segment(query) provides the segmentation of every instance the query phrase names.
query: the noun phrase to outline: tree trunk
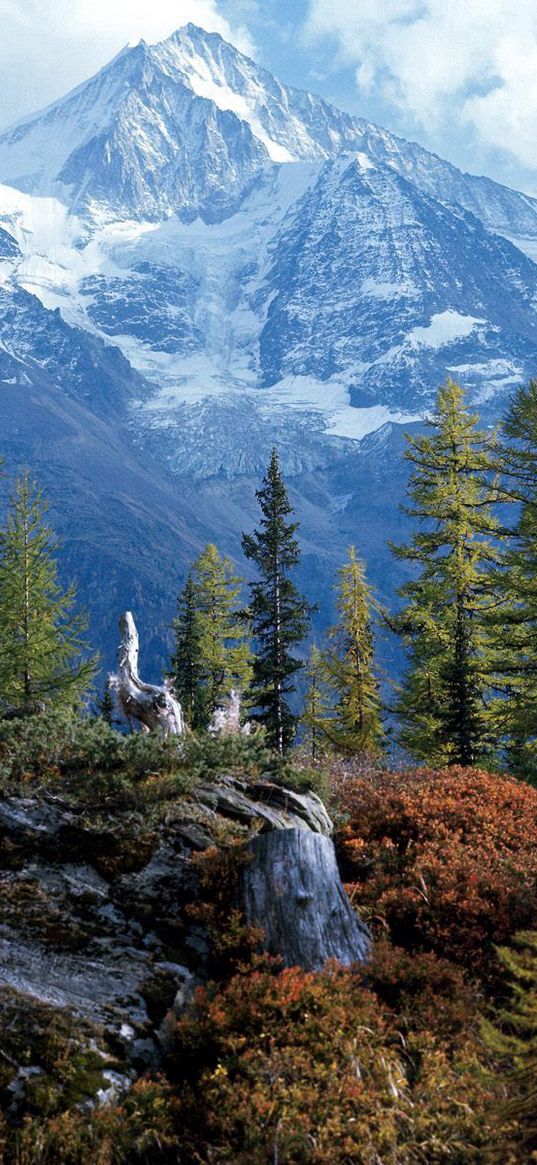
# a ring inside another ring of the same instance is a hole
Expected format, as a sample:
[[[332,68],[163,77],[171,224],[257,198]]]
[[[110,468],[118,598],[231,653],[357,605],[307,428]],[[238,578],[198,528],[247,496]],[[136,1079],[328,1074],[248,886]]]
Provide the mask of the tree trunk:
[[[300,966],[306,970],[318,970],[330,959],[335,959],[344,965],[366,961],[372,945],[369,930],[359,919],[352,907],[341,882],[332,840],[327,836],[299,828],[275,830],[258,836],[249,844],[252,860],[245,868],[242,878],[243,907],[248,924],[264,928],[264,948],[269,954],[281,956],[285,966]]]
[[[110,677],[111,688],[116,692],[121,707],[128,720],[137,720],[145,731],[158,730],[163,737],[184,734],[184,725],[181,705],[172,692],[166,682],[161,686],[147,684],[140,680],[138,672],[139,639],[135,623],[131,612],[125,612],[119,620],[121,639],[118,656],[119,668],[117,674]]]

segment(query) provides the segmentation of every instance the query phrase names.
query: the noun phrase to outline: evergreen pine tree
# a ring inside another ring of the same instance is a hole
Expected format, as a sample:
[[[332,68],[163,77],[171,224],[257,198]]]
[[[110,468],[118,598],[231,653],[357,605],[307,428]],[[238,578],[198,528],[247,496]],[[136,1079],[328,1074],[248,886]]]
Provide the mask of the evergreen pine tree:
[[[527,387],[520,388],[512,399],[503,427],[507,442],[502,450],[507,492],[512,500],[519,503],[518,520],[506,556],[506,571],[498,583],[503,602],[502,619],[498,629],[497,666],[504,692],[503,704],[499,705],[501,728],[506,740],[507,762],[511,769],[521,775],[533,779],[537,776],[537,381],[531,381]]]
[[[491,1147],[490,1160],[502,1165],[511,1161],[535,1161],[537,1153],[537,932],[521,932],[515,936],[513,948],[502,947],[498,949],[499,956],[510,976],[513,990],[513,1002],[497,1012],[495,1025],[489,1021],[482,1023],[486,1046],[500,1059],[500,1078],[504,1087],[504,1099],[497,1112],[499,1134],[497,1143]]]
[[[196,594],[193,577],[191,572],[179,597],[176,617],[173,623],[175,638],[175,651],[172,657],[170,675],[174,690],[181,703],[186,723],[193,729],[199,726],[202,717],[201,700],[201,686],[202,680],[200,646],[200,633],[196,603]]]
[[[289,574],[298,566],[300,551],[296,537],[297,523],[289,520],[293,512],[281,474],[277,454],[274,448],[265,478],[256,494],[261,510],[260,526],[253,534],[243,535],[244,554],[256,564],[260,578],[250,585],[251,592],[250,611],[257,648],[254,660],[252,702],[257,710],[256,717],[266,728],[268,743],[281,755],[290,745],[294,737],[297,719],[290,709],[287,697],[294,691],[293,679],[303,664],[292,652],[307,633],[311,609],[298,591]]]
[[[85,619],[73,613],[76,595],[73,586],[63,591],[58,582],[55,554],[57,546],[50,529],[44,522],[47,506],[42,494],[26,473],[17,482],[10,504],[6,527],[0,534],[0,701],[18,706],[40,703],[73,706],[87,689],[95,670],[95,659],[88,660],[84,639]]]
[[[251,679],[251,653],[248,641],[248,627],[238,601],[242,584],[229,559],[220,556],[215,545],[209,543],[194,565],[179,601],[179,613],[175,622],[176,650],[172,662],[173,683],[188,722],[193,729],[204,729],[208,727],[215,709],[231,689],[246,693]]]
[[[321,650],[314,644],[305,667],[305,674],[307,685],[305,698],[304,711],[301,718],[304,728],[303,745],[313,761],[320,759],[326,747],[326,738],[322,728],[331,708],[330,698],[327,692]]]
[[[339,569],[336,605],[339,615],[338,623],[329,631],[328,647],[322,654],[322,670],[327,687],[333,692],[333,714],[324,717],[319,727],[324,735],[338,751],[350,754],[365,752],[373,754],[380,752],[382,739],[381,707],[378,682],[374,670],[374,646],[371,615],[372,595],[366,581],[364,565],[357,559],[355,547],[349,549],[349,560]]]
[[[438,395],[435,415],[428,424],[433,434],[407,438],[409,446],[406,455],[414,467],[408,491],[413,504],[405,511],[419,523],[410,545],[392,549],[401,558],[411,561],[418,569],[417,575],[399,590],[406,603],[395,623],[409,649],[409,665],[396,709],[402,722],[401,743],[415,756],[436,764],[473,765],[486,754],[490,744],[493,710],[486,706],[493,693],[494,650],[491,623],[496,606],[497,569],[502,555],[493,540],[499,525],[491,509],[500,496],[494,478],[496,452],[493,438],[477,429],[477,419],[467,408],[461,388],[449,379]]]
[[[114,722],[114,701],[109,678],[104,685],[102,695],[97,704],[98,715],[108,726],[112,727]]]

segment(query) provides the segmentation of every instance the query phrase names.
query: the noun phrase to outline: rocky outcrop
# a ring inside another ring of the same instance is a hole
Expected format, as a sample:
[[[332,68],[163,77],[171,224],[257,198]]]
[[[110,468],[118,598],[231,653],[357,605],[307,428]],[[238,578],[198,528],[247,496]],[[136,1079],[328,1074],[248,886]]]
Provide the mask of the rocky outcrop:
[[[265,930],[265,947],[287,963],[316,969],[331,957],[347,964],[367,958],[370,936],[355,916],[340,881],[331,837],[332,823],[321,800],[312,792],[295,793],[268,780],[247,781],[224,774],[212,783],[205,781],[169,806],[164,820],[152,826],[135,813],[108,816],[101,822],[80,803],[69,803],[50,793],[0,801],[0,992],[17,992],[20,998],[71,1013],[81,1022],[99,1025],[107,1048],[112,1047],[124,1067],[125,1080],[158,1065],[166,1035],[165,1015],[173,1005],[180,1009],[209,972],[210,946],[207,930],[190,909],[201,899],[195,854],[215,844],[234,824],[234,832],[251,848],[252,860],[244,869],[240,901],[249,922]]]

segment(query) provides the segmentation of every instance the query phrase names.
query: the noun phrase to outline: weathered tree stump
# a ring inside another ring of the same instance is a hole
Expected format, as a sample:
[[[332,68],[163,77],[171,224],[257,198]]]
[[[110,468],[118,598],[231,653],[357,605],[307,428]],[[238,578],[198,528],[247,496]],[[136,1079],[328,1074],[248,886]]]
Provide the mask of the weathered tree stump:
[[[346,966],[367,960],[371,946],[370,932],[354,911],[343,887],[338,870],[333,842],[329,837],[300,828],[275,830],[257,836],[250,844],[252,859],[245,868],[242,877],[243,907],[248,924],[262,927],[264,931],[264,948],[269,954],[281,956],[285,966],[299,966],[307,970],[320,970],[329,959],[334,959]]]
[[[117,674],[110,677],[110,686],[116,694],[122,710],[129,721],[137,720],[145,731],[157,730],[164,737],[171,735],[180,735],[185,731],[181,705],[165,682],[162,686],[143,683],[138,674],[139,639],[132,612],[126,612],[121,617],[119,622],[121,639],[118,656],[119,667]]]

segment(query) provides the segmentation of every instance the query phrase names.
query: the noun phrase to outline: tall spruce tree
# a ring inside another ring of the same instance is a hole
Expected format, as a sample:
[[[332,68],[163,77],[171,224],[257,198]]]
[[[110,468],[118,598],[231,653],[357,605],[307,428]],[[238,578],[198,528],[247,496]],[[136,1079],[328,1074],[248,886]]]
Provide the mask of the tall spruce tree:
[[[374,646],[371,611],[372,593],[366,582],[364,564],[357,559],[354,546],[349,549],[349,559],[338,571],[336,606],[339,616],[338,621],[328,634],[328,646],[321,656],[323,677],[327,688],[333,693],[332,713],[319,721],[319,729],[327,740],[340,752],[349,754],[366,753],[375,754],[381,750],[383,736],[379,687],[374,668]]]
[[[298,718],[289,708],[288,697],[295,689],[294,677],[304,663],[293,654],[293,650],[307,635],[311,608],[300,594],[290,575],[299,563],[300,552],[296,534],[298,524],[289,520],[293,512],[279,466],[277,451],[273,449],[266,476],[256,494],[261,510],[260,527],[251,534],[243,535],[244,554],[256,564],[260,578],[251,584],[250,612],[256,647],[253,672],[252,703],[257,710],[255,716],[266,728],[268,742],[280,755],[287,750],[294,738]]]
[[[233,688],[244,694],[249,686],[252,668],[247,625],[239,601],[242,584],[229,559],[221,557],[215,545],[209,543],[194,565],[180,598],[178,616],[175,621],[176,649],[172,662],[173,685],[182,702],[187,721],[193,729],[207,729],[216,708]]]
[[[401,743],[416,757],[433,763],[471,765],[486,755],[491,746],[493,710],[487,705],[493,693],[494,652],[491,620],[496,607],[497,570],[502,555],[494,539],[499,525],[492,508],[500,495],[494,477],[497,462],[494,438],[477,428],[477,418],[467,408],[461,388],[449,379],[438,395],[435,413],[429,423],[432,434],[409,438],[406,456],[414,467],[408,491],[413,504],[405,510],[419,524],[409,546],[391,547],[397,556],[412,562],[418,574],[399,589],[407,603],[395,622],[409,651],[409,664],[396,709],[402,724]]]
[[[17,706],[30,706],[35,703],[74,706],[86,691],[95,671],[96,659],[89,659],[84,637],[85,619],[74,611],[76,595],[73,587],[63,590],[58,581],[56,558],[57,544],[45,520],[47,505],[41,492],[26,472],[17,482],[11,499],[5,529],[0,532],[0,701]]]
[[[330,712],[332,707],[330,695],[327,690],[323,665],[322,654],[318,646],[314,644],[311,649],[308,661],[305,666],[305,674],[307,685],[303,712],[301,721],[304,728],[303,745],[312,760],[319,760],[326,748],[326,738],[323,728],[324,723]]]
[[[173,622],[175,641],[175,650],[171,660],[170,675],[174,689],[181,703],[186,723],[193,729],[198,728],[202,717],[201,687],[202,675],[200,648],[200,632],[196,602],[196,593],[192,572],[190,572],[178,600],[176,617]]]
[[[520,775],[533,779],[537,778],[537,380],[514,393],[503,426],[505,438],[502,454],[506,493],[518,506],[518,517],[505,559],[506,569],[499,581],[499,589],[502,600],[502,617],[499,623],[497,641],[497,667],[504,694],[504,701],[499,705],[501,730],[505,738],[508,766]]]
[[[112,727],[114,723],[114,700],[111,683],[109,678],[107,678],[104,685],[101,697],[97,702],[97,714],[108,726]]]

